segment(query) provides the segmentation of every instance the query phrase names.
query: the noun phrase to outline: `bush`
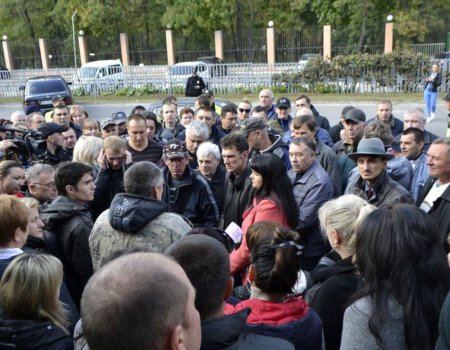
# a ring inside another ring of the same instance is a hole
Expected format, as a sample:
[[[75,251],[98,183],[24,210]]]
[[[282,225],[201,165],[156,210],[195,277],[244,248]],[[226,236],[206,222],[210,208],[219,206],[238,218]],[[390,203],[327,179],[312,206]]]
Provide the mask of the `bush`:
[[[352,92],[359,90],[370,90],[388,88],[403,91],[408,91],[422,81],[431,64],[430,58],[422,54],[403,51],[386,54],[356,54],[336,56],[331,62],[316,58],[310,59],[303,70],[294,72],[272,75],[275,86],[281,86],[289,91],[298,92],[304,90],[323,93],[331,93],[339,91]]]

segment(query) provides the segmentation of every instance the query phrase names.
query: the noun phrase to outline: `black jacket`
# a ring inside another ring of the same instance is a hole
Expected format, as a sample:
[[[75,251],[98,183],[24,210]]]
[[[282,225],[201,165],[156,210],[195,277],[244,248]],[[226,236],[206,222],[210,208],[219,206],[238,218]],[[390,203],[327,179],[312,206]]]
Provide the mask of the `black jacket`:
[[[201,95],[203,91],[206,87],[206,85],[201,77],[197,75],[193,75],[187,79],[187,82],[185,90],[185,96],[188,97],[196,97]]]
[[[223,210],[223,205],[225,194],[225,190],[226,170],[220,165],[216,168],[216,172],[211,180],[210,180],[205,177],[203,177],[208,183],[211,189],[219,209],[219,215],[221,215]],[[195,170],[199,175],[203,176],[199,170]]]
[[[340,120],[339,123],[331,127],[329,131],[330,136],[334,144],[340,141],[341,141],[340,133],[344,128],[343,124]]]
[[[318,126],[329,131],[330,129],[330,124],[327,118],[323,116],[320,115],[320,114],[312,104],[311,103],[310,108],[313,114],[316,119]]]
[[[327,350],[339,349],[343,325],[343,316],[351,295],[355,293],[359,288],[362,280],[352,262],[352,257],[340,260],[329,266],[325,266],[318,267],[311,272],[311,276],[314,280],[316,284],[308,291],[306,298],[310,305],[319,315],[323,323],[323,327],[326,347]]]
[[[2,345],[14,345],[10,349],[31,350],[69,350],[73,349],[73,341],[71,336],[64,333],[64,331],[57,327],[51,322],[44,321],[24,320],[19,320],[9,319],[2,313],[0,313],[0,349],[3,349]]]
[[[254,191],[250,177],[251,169],[248,165],[239,177],[237,177],[232,173],[227,173],[225,184],[225,195],[223,207],[223,212],[221,218],[220,227],[226,229],[231,222],[235,222],[238,226],[242,226],[242,216],[245,210],[251,205],[254,194]]]
[[[75,303],[79,305],[83,289],[93,272],[88,240],[93,224],[90,212],[87,205],[81,202],[72,200],[64,196],[58,196],[53,202],[48,205],[44,205],[41,210],[41,218],[46,226],[44,233],[45,241],[47,242],[50,252],[61,260],[64,266],[65,278],[65,282]]]
[[[430,83],[432,86],[432,92],[437,92],[437,88],[440,86],[442,81],[442,77],[441,73],[437,73],[437,74],[433,80],[432,82],[425,82],[424,89],[425,90]]]
[[[441,197],[436,200],[428,213],[437,225],[439,229],[446,253],[450,253],[450,246],[447,239],[450,233],[450,185],[444,192]],[[434,184],[436,179],[430,177],[424,186],[419,196],[416,204],[419,207]]]
[[[67,288],[64,282],[60,286],[59,300],[65,304],[68,311],[68,321],[69,323],[68,328],[71,333],[73,333],[75,326],[79,319],[79,314]],[[8,259],[0,259],[0,280],[3,275],[5,271],[8,266],[17,256],[14,256]],[[28,248],[26,250],[24,246],[23,250],[27,253],[34,252],[38,251]],[[49,254],[47,251],[38,252],[38,253],[44,253]],[[1,308],[0,313],[1,315]]]
[[[123,182],[124,174],[126,170],[131,164],[124,166],[117,170],[107,169],[101,169],[97,176],[95,180],[95,187],[94,199],[89,205],[91,212],[93,221],[105,210],[109,208],[112,201],[114,197],[117,193],[121,193],[125,192]]]
[[[171,176],[167,167],[164,167],[163,172],[165,182],[162,200],[169,206],[169,211],[177,213],[187,218],[193,225],[203,225],[212,227],[217,226],[219,218],[219,211],[213,194],[207,182],[201,175],[197,174],[187,165],[182,179],[187,182],[176,190],[175,203],[171,207],[170,200],[169,187],[171,183]]]
[[[252,350],[256,349],[267,350],[272,349],[283,350],[294,349],[294,345],[286,340],[278,338],[248,333],[245,332],[247,318],[250,312],[249,307],[234,314],[223,316],[217,319],[204,321],[201,322],[202,340],[200,350],[220,350],[224,349],[231,350]]]

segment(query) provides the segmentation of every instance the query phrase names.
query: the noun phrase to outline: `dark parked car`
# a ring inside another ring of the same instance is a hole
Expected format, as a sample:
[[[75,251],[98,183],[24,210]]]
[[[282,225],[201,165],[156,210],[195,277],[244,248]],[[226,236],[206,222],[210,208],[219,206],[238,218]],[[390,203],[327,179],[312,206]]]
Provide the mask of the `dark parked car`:
[[[212,76],[222,76],[227,75],[227,66],[223,60],[217,57],[213,56],[203,56],[205,57],[200,57],[196,60],[206,63],[210,65],[212,65]]]
[[[0,66],[0,79],[11,79],[11,75],[10,71],[6,68],[2,66]]]
[[[71,92],[69,88],[72,82],[67,82],[60,76],[42,76],[28,79],[25,86],[24,84],[18,88],[23,92],[23,106],[25,110],[27,106],[34,104],[38,106],[44,113],[52,109],[53,109],[52,100],[55,97],[63,98],[65,104],[70,105],[74,104]]]

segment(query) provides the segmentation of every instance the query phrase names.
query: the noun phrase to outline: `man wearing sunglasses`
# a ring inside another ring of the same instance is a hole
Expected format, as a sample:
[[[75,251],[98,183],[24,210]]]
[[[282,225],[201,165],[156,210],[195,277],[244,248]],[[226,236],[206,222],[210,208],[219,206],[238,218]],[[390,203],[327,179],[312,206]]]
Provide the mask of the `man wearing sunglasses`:
[[[238,108],[237,112],[238,118],[238,124],[240,125],[242,122],[250,117],[250,114],[252,106],[251,102],[247,99],[245,98],[238,104]]]

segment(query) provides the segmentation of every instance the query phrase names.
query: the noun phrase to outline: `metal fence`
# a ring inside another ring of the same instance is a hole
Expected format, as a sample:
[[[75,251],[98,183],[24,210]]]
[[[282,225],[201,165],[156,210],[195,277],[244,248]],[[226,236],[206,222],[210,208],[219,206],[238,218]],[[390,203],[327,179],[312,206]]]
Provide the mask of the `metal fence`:
[[[330,92],[346,93],[353,92],[368,93],[373,92],[377,93],[402,92],[422,92],[424,77],[420,66],[415,76],[406,78],[399,74],[393,69],[389,77],[385,77],[386,84],[377,83],[376,73],[363,69],[360,78],[338,77],[331,79],[321,78],[321,82],[301,81],[290,81],[289,77],[294,76],[301,71],[302,67],[296,63],[282,63],[273,65],[251,63],[225,64],[219,68],[224,74],[213,76],[206,70],[202,73],[207,84],[217,94],[255,94],[264,87],[271,87],[274,91],[282,93],[291,93],[315,91]],[[90,93],[95,94],[102,94],[133,95],[157,93],[162,94],[170,93],[183,94],[186,81],[190,74],[175,76],[169,74],[168,66],[164,65],[142,66],[131,66],[124,69],[123,81],[111,84],[103,85],[93,80],[92,85],[98,84]],[[40,69],[11,71],[11,79],[0,80],[0,97],[15,97],[22,96],[18,86],[25,84],[28,78],[43,75],[60,75],[70,82],[72,91],[76,95],[86,94],[79,82],[76,69],[70,68],[55,68],[44,71]],[[450,59],[443,63],[443,83],[439,89],[443,92],[450,92]],[[288,78],[283,80],[277,79],[281,75]]]
[[[414,44],[409,46],[414,52],[421,53],[430,57],[435,57],[437,54],[445,51],[445,43],[437,43],[433,44]]]

